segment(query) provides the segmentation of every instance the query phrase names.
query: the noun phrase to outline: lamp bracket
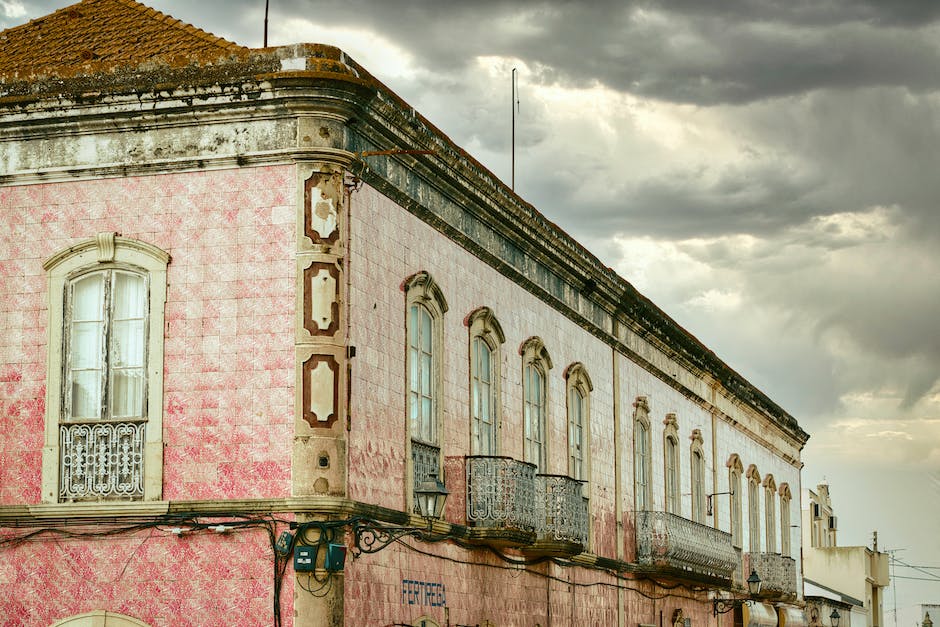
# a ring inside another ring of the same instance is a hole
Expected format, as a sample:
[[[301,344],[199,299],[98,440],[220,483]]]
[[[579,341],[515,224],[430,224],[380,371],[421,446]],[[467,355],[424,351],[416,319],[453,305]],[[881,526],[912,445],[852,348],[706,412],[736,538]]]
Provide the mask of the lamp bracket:
[[[406,537],[413,537],[419,540],[428,540],[430,535],[426,530],[409,526],[388,526],[363,520],[359,520],[352,525],[353,539],[352,553],[355,558],[364,553],[375,553],[382,550],[392,543]]]
[[[713,616],[717,616],[720,614],[724,614],[744,605],[750,606],[755,602],[751,599],[733,598],[715,598],[713,601]]]

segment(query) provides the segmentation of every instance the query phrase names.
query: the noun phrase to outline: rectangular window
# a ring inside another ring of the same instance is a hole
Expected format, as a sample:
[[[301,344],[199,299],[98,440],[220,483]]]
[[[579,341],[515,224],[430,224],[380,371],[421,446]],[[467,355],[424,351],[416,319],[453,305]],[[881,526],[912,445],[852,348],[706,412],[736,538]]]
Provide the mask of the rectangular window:
[[[65,304],[65,387],[63,416],[59,428],[60,475],[59,480],[59,499],[78,500],[108,498],[142,498],[144,494],[143,460],[146,437],[146,360],[148,303],[146,278],[139,274],[117,269],[108,269],[79,276],[68,283]]]
[[[471,357],[472,371],[471,387],[472,433],[471,452],[475,455],[496,455],[496,427],[495,423],[496,409],[496,391],[494,379],[494,367],[493,352],[485,340],[481,337],[474,337],[471,344],[473,353]]]
[[[649,510],[649,474],[650,462],[649,439],[647,427],[641,422],[637,421],[635,425],[635,488],[636,510],[641,511]]]
[[[534,364],[526,364],[524,374],[524,417],[525,439],[525,461],[535,464],[538,472],[545,472],[545,401],[544,376]]]
[[[435,400],[433,380],[434,343],[433,338],[433,322],[430,314],[426,308],[417,304],[412,304],[409,313],[409,415],[412,437],[426,443],[437,444],[435,413]]]
[[[678,447],[675,440],[671,437],[667,437],[665,441],[666,487],[666,511],[670,513],[680,514],[680,498],[678,480]]]
[[[704,523],[705,515],[705,475],[704,460],[700,451],[696,450],[692,454],[692,518],[694,522]]]
[[[568,410],[569,414],[569,431],[568,435],[569,449],[569,473],[572,478],[579,480],[586,480],[583,445],[584,441],[584,411],[585,400],[581,392],[576,386],[569,390]]]

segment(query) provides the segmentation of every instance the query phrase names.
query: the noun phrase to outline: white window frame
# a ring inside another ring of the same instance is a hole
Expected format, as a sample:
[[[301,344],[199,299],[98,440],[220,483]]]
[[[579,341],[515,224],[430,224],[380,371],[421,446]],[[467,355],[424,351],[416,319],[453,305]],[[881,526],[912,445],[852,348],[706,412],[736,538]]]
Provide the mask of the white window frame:
[[[700,429],[694,429],[691,436],[690,455],[691,501],[691,519],[695,522],[705,524],[706,508],[706,492],[705,481],[706,469],[702,435]]]
[[[565,372],[567,409],[568,475],[577,480],[584,481],[586,486],[590,484],[590,450],[591,444],[590,407],[593,384],[583,364],[577,362],[567,367]]]
[[[791,492],[788,483],[782,483],[778,489],[780,501],[780,515],[781,555],[785,557],[789,557],[791,553],[790,506],[791,502]]]
[[[776,553],[776,531],[777,527],[776,522],[776,484],[772,473],[765,476],[763,483],[764,491],[765,536],[765,551],[768,553]]]
[[[749,551],[752,553],[761,553],[760,514],[760,489],[761,477],[756,467],[752,464],[748,469],[747,475],[748,483],[748,504],[749,526]]]
[[[733,547],[743,548],[743,519],[742,490],[741,479],[743,472],[743,466],[738,454],[732,454],[726,464],[729,469],[730,514],[729,519]]]
[[[541,339],[536,337],[530,337],[520,347],[519,352],[522,358],[524,439],[523,444],[524,461],[535,464],[537,468],[537,473],[544,474],[548,473],[549,448],[548,427],[549,423],[548,414],[549,403],[548,374],[552,367],[552,361]],[[540,381],[540,389],[532,390],[533,381]]]
[[[651,424],[649,418],[649,405],[646,396],[638,396],[634,403],[634,485],[635,511],[648,511],[652,509],[652,485]]]
[[[144,415],[145,420],[142,466],[144,501],[160,500],[162,496],[163,464],[163,392],[164,314],[167,284],[166,275],[170,256],[155,246],[135,239],[120,237],[113,233],[100,233],[55,254],[44,262],[43,267],[47,273],[49,304],[49,340],[47,348],[46,409],[42,470],[42,503],[60,503],[60,426],[65,424],[65,389],[67,357],[66,308],[67,291],[70,281],[78,275],[108,269],[129,270],[146,277],[148,306],[145,370],[146,374]],[[120,499],[110,498],[103,503],[118,503],[136,499]]]
[[[416,472],[414,454],[420,455],[420,450],[433,451],[436,447],[436,460],[426,474],[435,474],[441,478],[443,455],[441,448],[442,421],[443,359],[444,334],[443,325],[448,306],[442,291],[428,272],[421,271],[405,279],[402,285],[405,295],[405,405],[406,457],[407,475],[405,485],[405,497],[408,510],[414,510],[413,495],[414,485],[428,478]],[[430,415],[425,417],[419,413],[416,432],[412,414],[413,394],[423,394],[413,376],[417,369],[419,380],[423,371],[419,363],[416,369],[412,366],[414,348],[423,349],[413,334],[413,315],[428,314],[431,324],[429,377]]]
[[[487,307],[480,307],[472,312],[467,318],[465,322],[469,330],[469,358],[470,438],[471,455],[498,455],[500,450],[499,433],[501,425],[501,366],[500,347],[505,341],[504,333],[492,310]],[[489,371],[485,373],[481,371],[479,350],[482,346],[488,349],[490,354]],[[490,432],[488,438],[484,437],[487,425]],[[487,423],[485,413],[490,415]],[[484,375],[489,378],[488,382],[484,379]]]
[[[677,418],[675,413],[668,413],[663,421],[664,427],[663,441],[664,495],[664,508],[666,512],[681,516],[681,480],[679,443]]]

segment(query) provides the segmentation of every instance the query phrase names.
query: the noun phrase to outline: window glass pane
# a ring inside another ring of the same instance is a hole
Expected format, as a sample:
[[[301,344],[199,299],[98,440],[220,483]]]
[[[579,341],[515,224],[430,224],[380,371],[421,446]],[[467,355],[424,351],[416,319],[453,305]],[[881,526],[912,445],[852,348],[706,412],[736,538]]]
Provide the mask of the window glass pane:
[[[84,369],[100,369],[102,364],[102,347],[104,332],[104,323],[99,321],[89,321],[87,322],[74,322],[72,326],[69,346],[71,367],[73,370]]]
[[[79,279],[73,283],[71,309],[72,321],[81,321],[92,320],[99,321],[103,320],[104,294],[104,287],[105,273],[98,272]]]
[[[421,321],[421,346],[423,351],[430,354],[432,351],[432,320],[430,315],[426,309],[420,307]]]
[[[143,406],[144,372],[142,368],[116,370],[112,374],[112,385],[111,408],[113,417],[134,417],[143,416]]]
[[[101,387],[101,372],[96,370],[87,371],[73,371],[71,385],[71,418],[99,418],[101,405],[100,393]]]
[[[144,279],[138,275],[115,271],[113,295],[113,317],[117,320],[134,318],[141,319],[145,316],[146,303]]]
[[[140,319],[132,319],[128,320],[115,320],[112,324],[111,368],[130,367],[142,367],[144,363],[144,321]]]

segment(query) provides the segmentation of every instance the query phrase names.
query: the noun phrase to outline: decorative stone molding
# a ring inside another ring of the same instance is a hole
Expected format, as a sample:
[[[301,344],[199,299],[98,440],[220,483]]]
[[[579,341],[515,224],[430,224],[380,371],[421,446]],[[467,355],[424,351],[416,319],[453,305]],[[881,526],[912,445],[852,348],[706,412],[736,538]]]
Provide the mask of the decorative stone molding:
[[[541,338],[533,336],[525,340],[519,347],[519,353],[524,359],[535,360],[541,360],[547,370],[553,369],[553,364],[551,358]]]

